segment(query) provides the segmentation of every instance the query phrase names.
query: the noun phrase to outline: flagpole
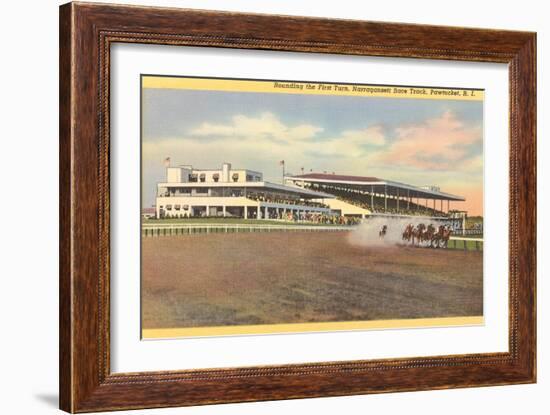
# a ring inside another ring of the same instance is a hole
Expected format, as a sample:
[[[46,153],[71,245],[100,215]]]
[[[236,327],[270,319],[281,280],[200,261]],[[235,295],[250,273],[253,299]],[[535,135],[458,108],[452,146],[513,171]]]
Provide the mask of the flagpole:
[[[286,161],[282,160],[282,183],[284,186],[285,182],[285,162]]]

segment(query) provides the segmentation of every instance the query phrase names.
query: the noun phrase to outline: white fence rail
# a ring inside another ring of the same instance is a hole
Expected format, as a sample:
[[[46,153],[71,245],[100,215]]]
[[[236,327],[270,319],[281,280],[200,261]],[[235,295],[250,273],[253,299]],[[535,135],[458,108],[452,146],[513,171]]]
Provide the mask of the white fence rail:
[[[345,231],[353,230],[353,226],[347,226],[299,225],[286,225],[246,224],[187,224],[183,225],[179,224],[155,224],[153,225],[143,225],[141,232],[144,237],[170,236],[196,234],[225,233],[240,233],[263,232],[318,232],[322,231],[326,232]]]
[[[454,234],[459,235],[483,235],[483,230],[481,229],[457,229],[453,231]]]

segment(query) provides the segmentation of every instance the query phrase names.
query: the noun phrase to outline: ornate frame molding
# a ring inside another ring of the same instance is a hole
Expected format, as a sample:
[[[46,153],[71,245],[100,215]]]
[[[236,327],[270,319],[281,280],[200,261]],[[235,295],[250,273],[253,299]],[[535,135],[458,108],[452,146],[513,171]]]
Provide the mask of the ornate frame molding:
[[[77,412],[323,396],[535,382],[535,367],[536,173],[535,145],[536,37],[533,33],[259,15],[78,3],[69,3],[60,9],[60,291],[60,407],[66,411]],[[110,46],[114,43],[136,43],[274,50],[509,63],[510,69],[510,315],[509,352],[415,358],[301,364],[293,365],[137,373],[110,373],[109,304],[110,223],[109,160],[109,90]]]

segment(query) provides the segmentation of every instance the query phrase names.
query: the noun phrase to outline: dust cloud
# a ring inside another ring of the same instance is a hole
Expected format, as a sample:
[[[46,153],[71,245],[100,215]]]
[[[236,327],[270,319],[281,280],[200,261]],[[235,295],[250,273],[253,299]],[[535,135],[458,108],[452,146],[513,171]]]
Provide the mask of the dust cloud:
[[[427,226],[431,223],[435,226],[437,225],[436,221],[425,217],[373,217],[366,219],[351,232],[347,241],[352,245],[366,247],[371,246],[382,247],[387,246],[387,247],[405,243],[402,239],[403,232],[408,224],[412,224],[416,227],[418,224],[423,223]],[[381,238],[378,234],[385,224],[387,227],[386,235]]]

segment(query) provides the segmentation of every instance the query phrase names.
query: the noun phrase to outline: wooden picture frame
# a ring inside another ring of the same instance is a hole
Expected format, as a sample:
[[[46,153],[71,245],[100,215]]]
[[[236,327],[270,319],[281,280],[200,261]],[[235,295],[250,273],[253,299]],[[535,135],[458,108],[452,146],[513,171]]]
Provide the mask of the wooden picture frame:
[[[82,412],[282,399],[527,383],[536,381],[536,106],[536,34],[524,32],[248,14],[99,4],[69,3],[60,7],[60,408],[69,412]],[[109,181],[109,94],[110,46],[118,42],[129,43],[204,46],[222,48],[251,49],[503,63],[509,64],[510,146],[510,187],[509,352],[413,358],[298,364],[276,366],[135,373],[110,373],[109,266],[110,262]]]

